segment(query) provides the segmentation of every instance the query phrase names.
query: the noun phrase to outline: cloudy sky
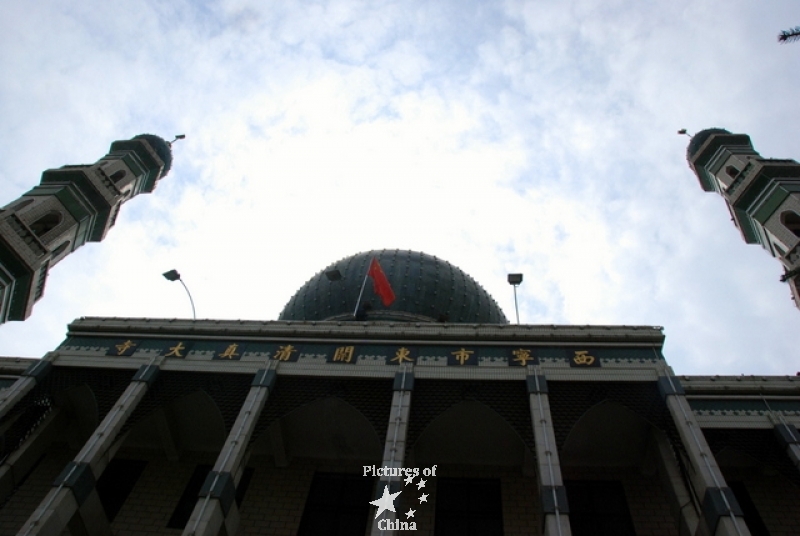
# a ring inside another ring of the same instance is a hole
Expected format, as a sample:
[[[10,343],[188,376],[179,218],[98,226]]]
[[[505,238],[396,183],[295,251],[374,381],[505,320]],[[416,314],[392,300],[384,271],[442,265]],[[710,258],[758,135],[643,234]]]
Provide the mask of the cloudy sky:
[[[59,344],[70,321],[81,316],[188,317],[192,312],[182,286],[162,279],[162,271],[178,268],[193,294],[199,318],[273,320],[302,283],[333,261],[368,249],[414,249],[444,258],[478,279],[513,319],[513,292],[505,280],[507,272],[522,272],[526,278],[519,289],[521,322],[544,324],[616,324],[665,326],[667,358],[678,374],[793,374],[800,369],[800,311],[795,310],[778,261],[740,238],[720,197],[703,192],[685,161],[686,137],[675,132],[718,126],[748,134],[764,157],[800,159],[800,43],[778,45],[778,32],[800,24],[797,0],[759,2],[742,0],[416,1],[257,2],[236,0],[122,3],[94,0],[75,2],[4,2],[0,14],[0,206],[36,185],[44,169],[99,160],[113,141],[150,131],[168,139],[183,132],[188,138],[174,146],[174,168],[153,193],[128,202],[104,243],[84,246],[52,270],[44,296],[28,321],[0,325],[0,355],[39,357]]]

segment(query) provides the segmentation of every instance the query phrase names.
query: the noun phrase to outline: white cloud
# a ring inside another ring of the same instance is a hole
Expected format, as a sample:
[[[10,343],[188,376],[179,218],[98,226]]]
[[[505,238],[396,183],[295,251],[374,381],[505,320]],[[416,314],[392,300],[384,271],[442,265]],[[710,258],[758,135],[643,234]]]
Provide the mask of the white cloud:
[[[185,131],[187,140],[176,145],[173,171],[152,194],[129,202],[103,244],[89,244],[53,269],[45,296],[28,322],[0,325],[0,355],[40,355],[58,344],[70,319],[83,315],[186,317],[191,312],[183,289],[162,279],[161,272],[177,267],[193,292],[199,317],[274,319],[295,290],[313,274],[339,258],[367,249],[398,248],[422,250],[456,264],[481,282],[513,319],[513,295],[504,277],[510,271],[526,274],[519,292],[522,322],[665,325],[667,358],[679,373],[792,373],[799,368],[794,339],[800,317],[779,278],[778,262],[738,238],[720,199],[702,192],[683,159],[686,140],[673,132],[721,125],[748,134],[765,157],[800,157],[787,126],[798,122],[796,48],[777,46],[774,35],[791,22],[792,2],[775,3],[767,13],[744,2],[690,3],[594,2],[418,3],[333,1],[268,7],[232,0],[218,3],[142,4],[138,10],[94,2],[64,10],[48,3],[9,11],[0,24],[0,112],[7,127],[0,134],[0,203],[7,203],[36,184],[42,169],[99,159],[112,140],[148,131],[168,136]]]

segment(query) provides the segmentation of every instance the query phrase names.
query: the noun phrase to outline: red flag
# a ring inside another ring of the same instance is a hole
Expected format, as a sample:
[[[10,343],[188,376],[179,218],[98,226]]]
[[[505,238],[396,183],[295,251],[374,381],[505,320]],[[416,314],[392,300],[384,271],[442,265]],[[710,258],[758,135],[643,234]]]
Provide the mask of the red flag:
[[[373,257],[367,274],[373,279],[373,290],[381,299],[385,307],[387,307],[391,305],[395,299],[395,295],[377,259]]]

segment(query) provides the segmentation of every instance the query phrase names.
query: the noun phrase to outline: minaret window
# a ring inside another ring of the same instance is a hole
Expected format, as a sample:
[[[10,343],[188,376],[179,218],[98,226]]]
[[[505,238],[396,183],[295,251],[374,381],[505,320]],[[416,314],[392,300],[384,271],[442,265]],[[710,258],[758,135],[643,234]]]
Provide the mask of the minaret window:
[[[729,165],[726,168],[726,173],[731,177],[735,178],[739,173],[739,168],[738,170],[735,166]]]
[[[46,213],[29,225],[32,231],[36,236],[40,237],[56,227],[62,220],[62,213],[53,210]]]
[[[118,182],[123,179],[126,175],[126,171],[124,170],[119,170],[115,172],[109,178],[115,182]]]
[[[796,236],[800,239],[800,216],[798,213],[791,210],[787,210],[782,213],[780,217],[780,220],[783,225]]]

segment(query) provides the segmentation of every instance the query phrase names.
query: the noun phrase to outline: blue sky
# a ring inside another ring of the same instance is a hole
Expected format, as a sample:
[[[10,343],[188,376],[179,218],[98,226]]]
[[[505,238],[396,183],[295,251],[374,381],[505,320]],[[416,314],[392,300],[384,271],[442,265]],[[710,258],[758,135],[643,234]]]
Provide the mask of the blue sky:
[[[79,316],[186,317],[191,311],[182,287],[165,281],[160,273],[177,267],[192,291],[200,318],[275,319],[295,290],[330,262],[368,249],[416,249],[451,261],[478,280],[513,318],[513,293],[504,278],[509,271],[525,273],[519,292],[521,320],[526,323],[659,325],[666,329],[665,355],[676,372],[686,374],[793,374],[800,369],[796,338],[800,321],[776,261],[758,247],[743,244],[719,196],[703,193],[685,162],[686,139],[675,132],[718,126],[749,134],[763,157],[800,159],[799,44],[777,45],[778,31],[800,24],[795,2],[702,1],[362,2],[295,2],[278,6],[256,2],[140,2],[135,6],[89,0],[76,6],[53,1],[3,6],[0,30],[0,204],[7,204],[36,184],[45,168],[97,161],[114,141],[145,132],[188,137],[175,146],[174,168],[153,193],[128,202],[104,243],[86,245],[52,270],[45,295],[27,322],[0,325],[0,355],[39,357],[62,341],[68,323]]]

